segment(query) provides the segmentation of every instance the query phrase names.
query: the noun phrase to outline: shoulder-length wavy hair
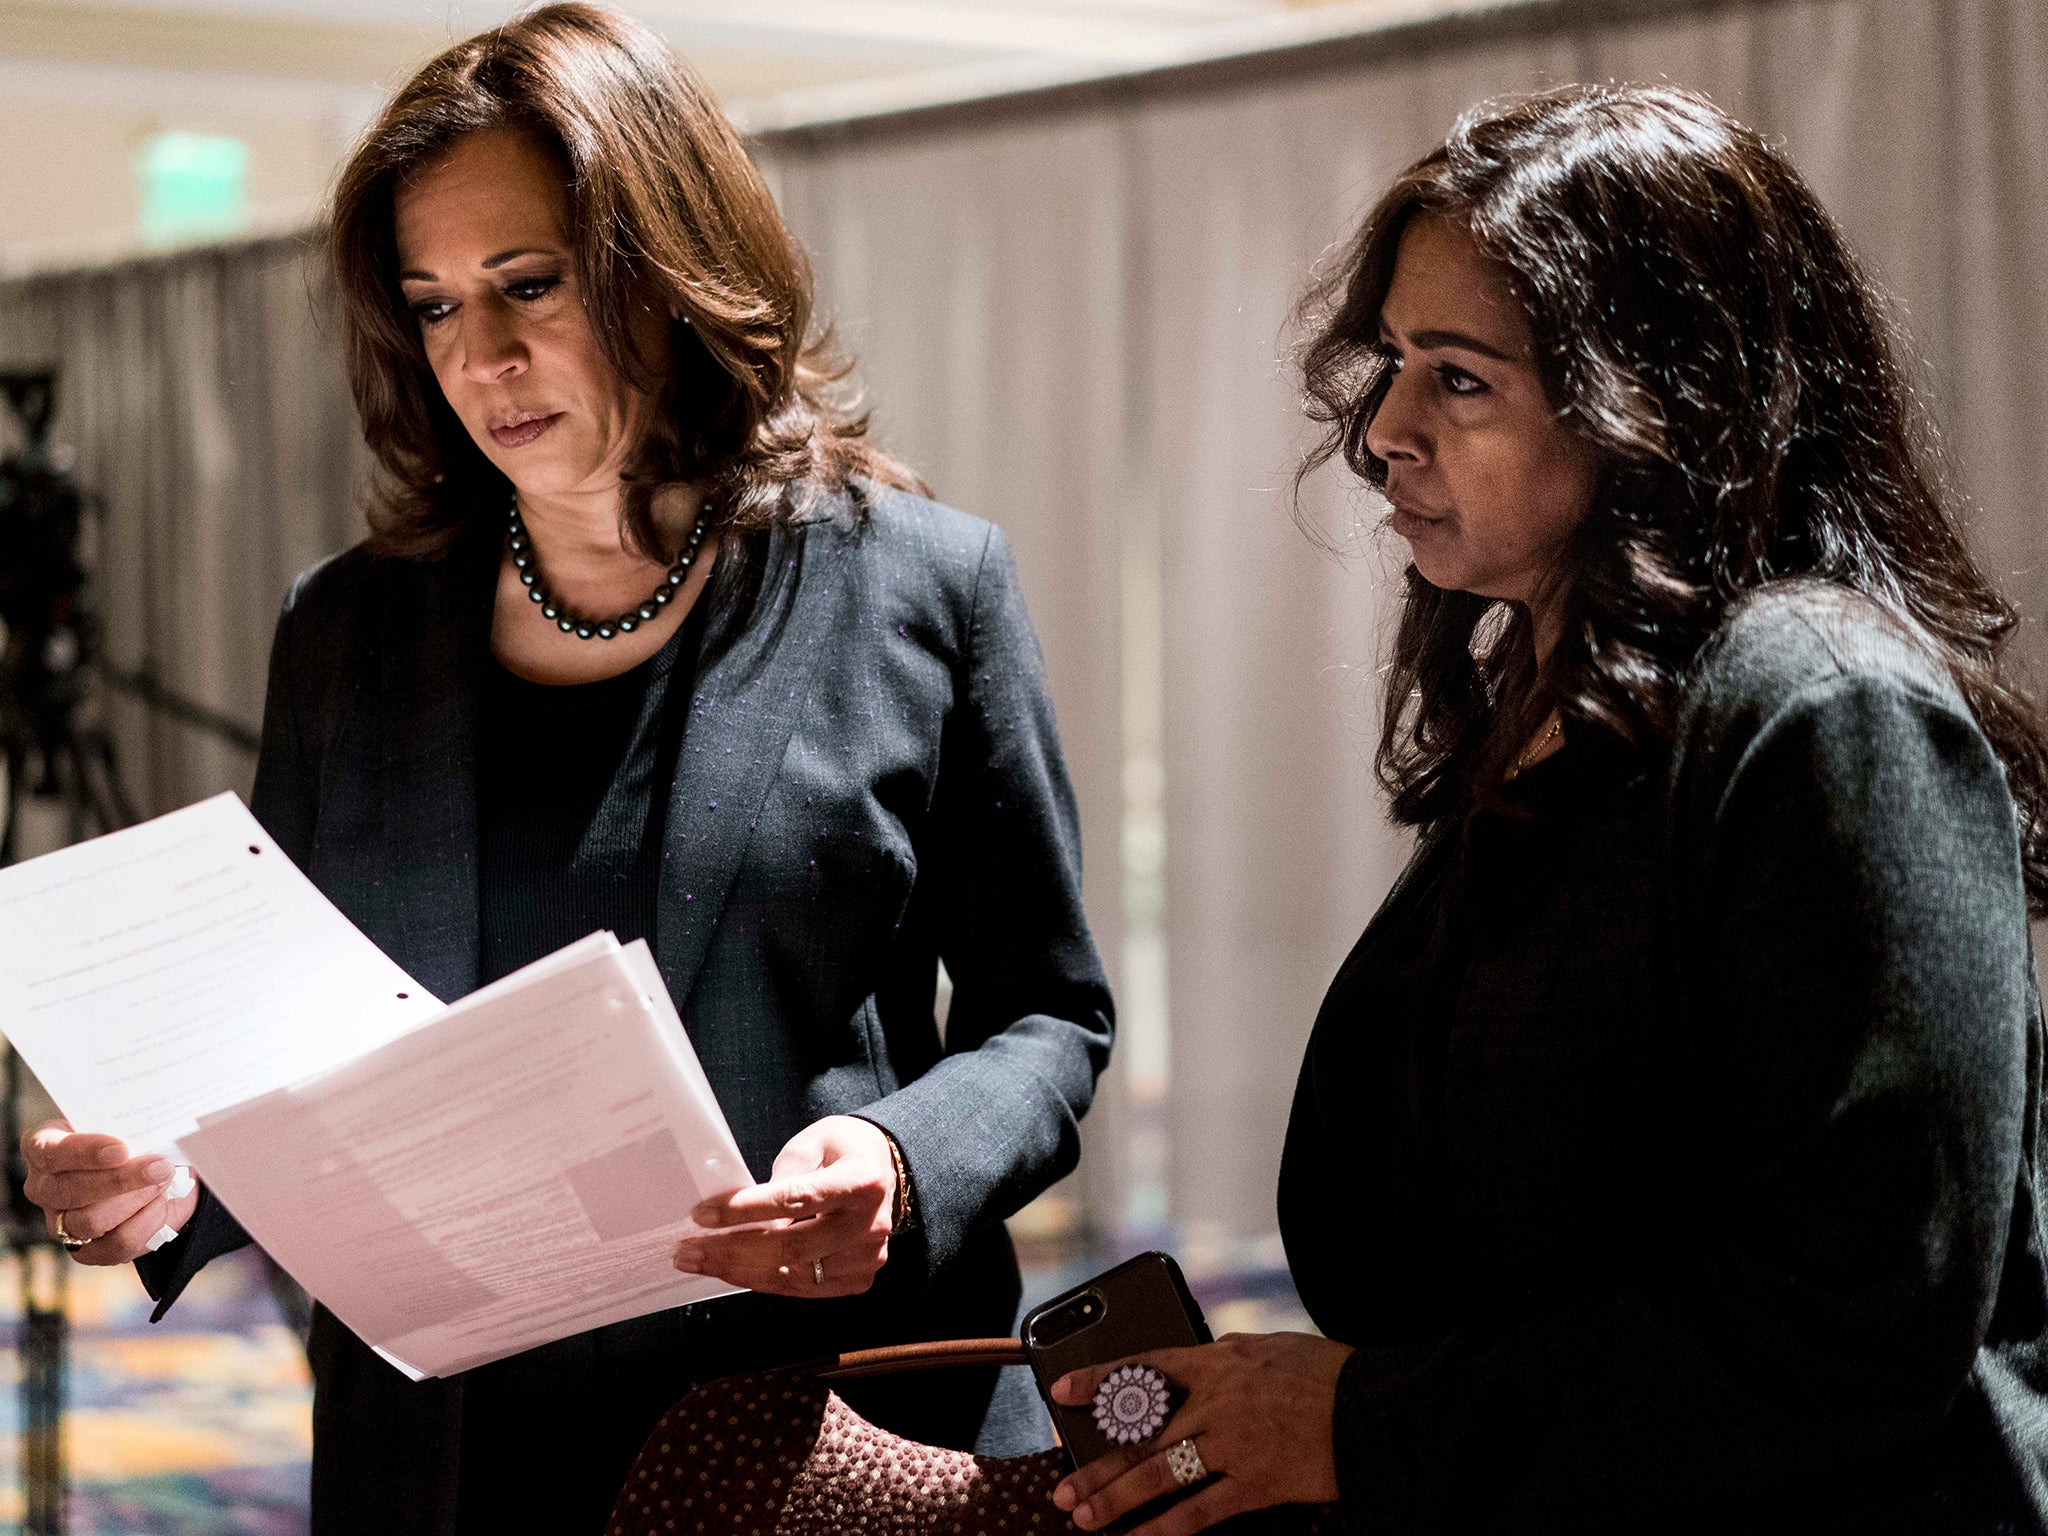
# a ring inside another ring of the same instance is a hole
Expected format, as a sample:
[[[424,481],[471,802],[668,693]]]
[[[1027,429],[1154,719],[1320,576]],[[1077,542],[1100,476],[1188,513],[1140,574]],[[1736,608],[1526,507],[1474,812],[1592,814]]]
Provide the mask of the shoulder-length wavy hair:
[[[506,481],[476,446],[442,396],[399,288],[393,207],[395,188],[473,133],[507,128],[525,132],[562,167],[579,290],[600,349],[624,378],[658,396],[653,426],[625,477],[625,536],[640,552],[667,559],[651,510],[656,491],[677,482],[705,486],[720,526],[759,526],[794,515],[856,475],[921,490],[915,475],[865,442],[867,419],[838,403],[835,388],[849,370],[809,333],[814,308],[810,272],[761,175],[707,90],[658,36],[636,22],[589,4],[546,5],[445,51],[408,80],[349,157],[334,194],[328,246],[340,298],[347,373],[367,443],[384,473],[369,508],[373,546],[390,555],[432,559],[507,495]],[[673,312],[663,357],[636,353],[629,318],[643,308]]]
[[[1392,381],[1378,326],[1404,228],[1425,210],[1456,220],[1508,275],[1533,330],[1537,364],[1560,417],[1604,455],[1602,479],[1556,575],[1568,610],[1562,639],[1539,670],[1526,610],[1497,613],[1488,598],[1430,587],[1411,567],[1391,661],[1376,768],[1398,822],[1419,824],[1495,798],[1519,751],[1551,709],[1642,747],[1669,743],[1687,673],[1732,600],[1767,581],[1819,577],[1866,594],[1927,637],[2005,766],[2020,813],[2026,886],[2037,911],[2048,905],[2048,743],[2039,714],[2000,667],[2017,615],[1978,571],[1924,449],[1913,395],[1896,360],[1885,307],[1832,220],[1781,152],[1698,95],[1666,87],[1570,87],[1466,114],[1445,142],[1398,177],[1305,300],[1302,362],[1309,415],[1327,429],[1300,475],[1340,455],[1361,478],[1383,490],[1388,468],[1367,446],[1367,431]]]

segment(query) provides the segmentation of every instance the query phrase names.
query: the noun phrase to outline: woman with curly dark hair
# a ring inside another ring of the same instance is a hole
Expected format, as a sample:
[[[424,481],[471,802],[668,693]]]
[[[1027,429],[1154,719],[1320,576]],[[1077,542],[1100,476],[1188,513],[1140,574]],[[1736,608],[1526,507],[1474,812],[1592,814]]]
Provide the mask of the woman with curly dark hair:
[[[404,86],[350,157],[336,192],[330,240],[351,385],[380,478],[367,542],[301,577],[277,628],[253,810],[317,885],[415,978],[455,999],[599,928],[648,941],[757,1185],[701,1207],[672,1263],[747,1292],[616,1323],[441,1380],[410,1381],[322,1308],[314,1313],[313,1531],[321,1533],[598,1532],[647,1433],[669,1404],[704,1379],[879,1344],[1010,1332],[1022,1284],[1002,1220],[1075,1164],[1078,1128],[1110,1046],[1110,1000],[1082,912],[1076,814],[1013,565],[995,528],[924,499],[830,392],[837,368],[814,343],[809,275],[759,173],[703,86],[644,26],[584,4],[540,7],[444,53]],[[209,1189],[171,1194],[168,1168],[58,1123],[28,1138],[29,1192],[86,1263],[137,1263],[162,1312],[205,1262],[249,1239]],[[1035,1447],[1044,1419],[1027,1377],[987,1370],[853,1395],[876,1421],[922,1440],[1001,1451]],[[933,1009],[941,956],[955,988],[942,1035]]]
[[[1397,820],[1421,829],[1415,857],[1334,981],[1308,1046],[1280,1177],[1279,1216],[1299,1294],[1324,1335],[1246,1336],[1150,1358],[1189,1393],[1157,1440],[1079,1470],[1058,1497],[1089,1530],[1184,1484],[1195,1491],[1137,1530],[1173,1536],[1245,1509],[1333,1500],[1336,1525],[1370,1531],[2036,1532],[2048,1529],[2048,1313],[2037,1140],[2043,1049],[2027,922],[2048,903],[2048,759],[2041,722],[2000,661],[2016,619],[1969,558],[1953,508],[1926,466],[1880,304],[1836,228],[1781,153],[1698,97],[1674,89],[1570,88],[1471,116],[1387,192],[1311,301],[1305,382],[1324,444],[1384,495],[1412,554],[1377,763]],[[1086,1401],[1099,1372],[1060,1382],[1061,1401]]]

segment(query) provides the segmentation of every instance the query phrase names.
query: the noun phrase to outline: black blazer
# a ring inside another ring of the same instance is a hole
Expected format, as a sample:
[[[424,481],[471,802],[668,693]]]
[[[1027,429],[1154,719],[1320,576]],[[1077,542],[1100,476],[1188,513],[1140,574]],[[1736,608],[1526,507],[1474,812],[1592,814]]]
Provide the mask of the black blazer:
[[[984,522],[909,495],[876,490],[838,498],[806,525],[753,536],[721,563],[668,814],[654,950],[698,1055],[757,1178],[792,1134],[822,1116],[858,1111],[894,1136],[907,1162],[923,1227],[891,1243],[891,1259],[866,1296],[813,1302],[744,1294],[619,1327],[648,1363],[646,1416],[690,1380],[884,1342],[1011,1332],[1021,1287],[1002,1220],[1076,1164],[1079,1126],[1111,1047],[1111,998],[1081,910],[1079,829],[1034,641],[1002,534]],[[434,563],[379,560],[356,548],[302,576],[286,602],[275,640],[254,812],[339,908],[422,983],[451,1001],[478,985],[479,911],[474,741],[499,551],[485,537]],[[427,1532],[447,1529],[461,1416],[461,1378],[410,1385],[322,1309],[313,1324],[315,1531]],[[1024,1450],[1041,1417],[1028,1381],[957,1372],[862,1405],[896,1429],[946,1443]],[[205,1261],[249,1240],[210,1195],[178,1241],[139,1265],[162,1314]],[[954,984],[943,1040],[933,1015],[939,958]]]
[[[1997,1533],[2048,1530],[2048,1296],[2039,1198],[2042,1047],[2014,810],[1999,763],[1946,672],[1869,601],[1807,583],[1764,591],[1734,611],[1697,666],[1671,759],[1653,762],[1588,742],[1557,803],[1517,833],[1526,843],[1459,906],[1472,917],[1443,1058],[1439,1230],[1454,1280],[1412,1307],[1365,1308],[1328,1232],[1350,1214],[1302,1205],[1317,1165],[1347,1144],[1358,1108],[1346,1085],[1305,1075],[1283,1175],[1283,1224],[1303,1296],[1323,1329],[1359,1346],[1340,1380],[1334,1438],[1348,1527],[1367,1532],[1801,1532]],[[1374,1024],[1326,1017],[1317,1031]]]

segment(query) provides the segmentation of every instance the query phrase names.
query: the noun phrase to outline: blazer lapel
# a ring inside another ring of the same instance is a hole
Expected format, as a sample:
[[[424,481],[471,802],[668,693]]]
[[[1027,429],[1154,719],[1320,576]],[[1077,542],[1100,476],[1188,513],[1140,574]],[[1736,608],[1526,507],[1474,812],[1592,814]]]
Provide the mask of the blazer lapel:
[[[680,1011],[702,967],[765,798],[781,770],[791,736],[809,704],[811,675],[823,654],[853,571],[847,545],[857,536],[831,522],[776,530],[768,538],[760,589],[736,635],[713,634],[706,639],[707,662],[696,679],[668,808],[666,848],[657,895],[657,959]]]
[[[439,563],[393,581],[387,592],[380,670],[384,723],[381,770],[381,886],[375,904],[385,931],[372,935],[427,988],[446,1002],[462,997],[478,985],[480,958],[476,760],[478,701],[488,641],[496,562],[469,544]]]

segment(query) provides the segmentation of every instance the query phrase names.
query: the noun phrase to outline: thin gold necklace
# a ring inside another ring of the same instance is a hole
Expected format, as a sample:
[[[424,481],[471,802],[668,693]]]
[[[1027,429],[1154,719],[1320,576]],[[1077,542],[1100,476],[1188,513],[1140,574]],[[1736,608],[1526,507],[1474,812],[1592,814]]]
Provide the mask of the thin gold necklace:
[[[1553,711],[1547,728],[1537,740],[1529,746],[1517,757],[1511,777],[1518,776],[1534,765],[1549,745],[1561,735],[1562,724],[1561,715]]]

